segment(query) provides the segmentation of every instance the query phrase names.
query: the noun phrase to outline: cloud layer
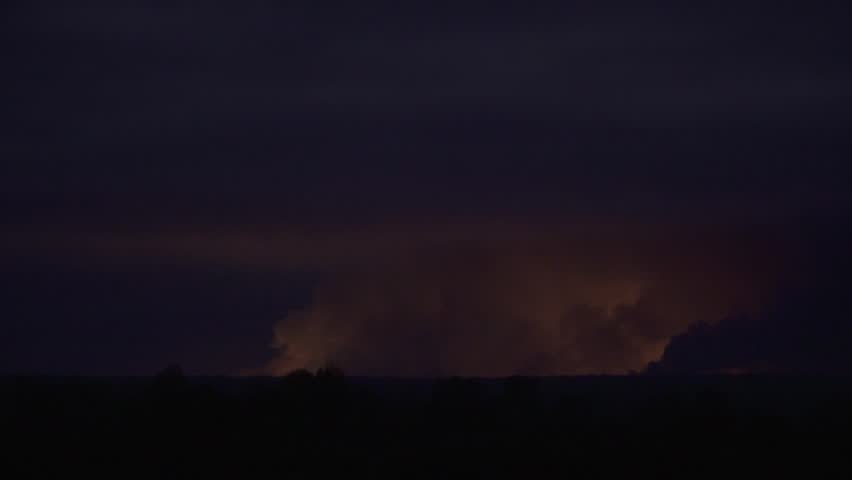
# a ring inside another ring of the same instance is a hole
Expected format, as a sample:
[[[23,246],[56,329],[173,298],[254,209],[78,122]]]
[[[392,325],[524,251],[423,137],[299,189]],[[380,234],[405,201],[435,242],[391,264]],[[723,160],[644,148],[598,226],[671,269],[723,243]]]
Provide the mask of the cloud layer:
[[[627,373],[659,358],[669,340],[687,329],[695,321],[713,322],[730,314],[743,314],[758,309],[770,279],[769,263],[752,256],[754,270],[743,265],[741,255],[706,237],[696,246],[675,245],[659,236],[652,240],[634,235],[597,241],[567,237],[529,237],[522,241],[450,244],[333,275],[318,286],[311,305],[291,313],[276,325],[274,344],[280,354],[267,367],[267,373],[280,374],[298,368],[316,368],[334,362],[355,374],[394,375],[474,375]]]
[[[753,372],[852,373],[852,307],[849,298],[852,263],[847,246],[837,250],[838,243],[824,242],[818,246],[824,250],[816,253],[810,272],[800,277],[795,285],[781,291],[765,309],[757,314],[729,317],[715,324],[697,323],[686,332],[673,338],[659,361],[649,365],[648,371],[652,373],[748,373]],[[848,245],[849,231],[839,237]]]

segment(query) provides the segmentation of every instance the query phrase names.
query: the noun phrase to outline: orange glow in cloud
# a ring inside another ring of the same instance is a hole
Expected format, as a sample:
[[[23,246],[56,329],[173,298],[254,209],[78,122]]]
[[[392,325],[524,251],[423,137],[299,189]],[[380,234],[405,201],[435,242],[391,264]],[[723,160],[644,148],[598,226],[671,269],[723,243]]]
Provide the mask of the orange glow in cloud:
[[[698,321],[711,322],[759,308],[765,282],[765,270],[743,268],[739,254],[721,246],[705,244],[673,251],[670,243],[632,242],[627,238],[582,249],[583,243],[545,237],[501,244],[486,243],[415,253],[401,261],[397,259],[332,277],[318,288],[312,305],[291,313],[277,324],[273,344],[280,354],[267,367],[267,373],[282,374],[297,368],[314,369],[333,362],[355,373],[387,375],[446,375],[501,376],[519,374],[615,374],[638,370],[659,357],[670,339]]]
[[[631,224],[561,226],[557,223],[499,222],[382,224],[315,228],[282,227],[259,230],[156,232],[147,234],[83,233],[47,236],[17,244],[20,252],[56,249],[107,261],[221,264],[239,268],[315,272],[321,279],[307,308],[286,313],[275,326],[272,344],[277,356],[260,371],[275,374],[334,363],[354,374],[411,375],[474,375],[627,373],[659,358],[669,340],[699,321],[713,323],[727,316],[758,309],[777,272],[779,255],[771,234],[749,235],[726,230]]]

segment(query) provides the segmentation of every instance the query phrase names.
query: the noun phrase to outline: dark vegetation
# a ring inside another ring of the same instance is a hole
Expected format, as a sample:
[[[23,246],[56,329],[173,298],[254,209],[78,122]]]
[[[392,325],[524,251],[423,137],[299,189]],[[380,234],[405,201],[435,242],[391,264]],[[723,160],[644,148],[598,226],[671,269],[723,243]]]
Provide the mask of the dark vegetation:
[[[776,474],[821,478],[837,467],[849,473],[847,442],[852,431],[852,383],[841,377],[726,376],[671,377],[665,376],[414,380],[408,379],[348,378],[335,368],[295,372],[284,378],[235,378],[185,377],[178,368],[170,368],[154,378],[5,377],[0,385],[0,434],[3,438],[4,478],[305,478],[444,478],[448,476],[534,478],[558,475],[563,478],[615,478],[627,475],[666,478],[715,478],[731,475],[761,478]]]

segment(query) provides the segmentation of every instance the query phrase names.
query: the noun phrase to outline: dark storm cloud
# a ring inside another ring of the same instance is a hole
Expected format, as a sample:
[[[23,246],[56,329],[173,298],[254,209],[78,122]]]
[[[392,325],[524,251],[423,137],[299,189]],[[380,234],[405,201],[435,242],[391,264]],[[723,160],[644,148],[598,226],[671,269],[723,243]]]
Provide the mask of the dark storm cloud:
[[[852,259],[848,246],[852,240],[852,231],[847,221],[845,225],[825,230],[815,236],[812,231],[805,244],[810,247],[794,277],[788,280],[786,288],[779,290],[770,304],[757,314],[727,318],[713,325],[698,322],[682,335],[674,337],[666,348],[660,360],[649,366],[649,372],[657,373],[778,372],[831,373],[852,373],[852,305],[849,301],[849,293],[852,288]]]
[[[692,225],[608,224],[510,223],[505,220],[482,223],[472,219],[455,223],[358,225],[355,229],[332,225],[260,231],[165,231],[147,234],[135,232],[53,232],[53,238],[33,237],[6,238],[7,249],[21,259],[73,259],[96,272],[118,268],[123,272],[154,271],[152,279],[182,271],[252,272],[262,279],[274,279],[286,272],[303,272],[301,283],[282,283],[280,299],[287,298],[287,290],[300,287],[313,293],[296,308],[269,309],[265,318],[274,312],[276,359],[260,371],[274,374],[336,361],[353,373],[426,375],[460,373],[484,375],[624,372],[638,369],[657,358],[670,338],[698,319],[710,322],[727,314],[752,311],[785,268],[791,246],[774,231],[753,231]],[[191,319],[179,319],[180,300],[158,286],[143,282],[143,313],[162,309],[165,316],[145,328],[144,316],[130,316],[131,326],[156,330],[156,325],[176,324],[174,333],[191,344],[218,344],[204,324],[234,313],[221,305],[222,298],[187,295],[182,304]],[[256,285],[249,276],[234,273],[229,281],[239,299],[252,288],[268,296],[272,286]],[[179,276],[164,283],[182,282],[189,291],[216,290],[198,282],[206,277]],[[98,309],[98,298],[82,297],[85,308],[74,311],[74,297],[67,304],[70,316]],[[234,316],[234,326],[251,325],[265,317],[259,314],[250,319]],[[127,301],[120,292],[104,300],[106,307]],[[239,340],[231,336],[219,339],[223,345]]]
[[[652,373],[722,373],[726,372],[747,373],[771,372],[852,373],[852,314],[848,301],[849,285],[828,284],[810,287],[806,290],[787,292],[763,314],[755,317],[731,317],[711,326],[705,323],[697,323],[687,332],[672,339],[659,361],[650,365],[648,371]]]
[[[565,237],[554,243],[531,241],[486,251],[479,248],[461,253],[463,260],[446,255],[353,274],[320,287],[308,307],[294,311],[276,326],[276,342],[281,354],[269,367],[273,373],[335,361],[364,372],[406,375],[460,373],[475,375],[621,373],[642,368],[648,360],[663,357],[649,371],[682,373],[771,371],[848,372],[852,366],[849,352],[852,324],[848,299],[851,267],[849,222],[826,223],[785,225],[782,229],[749,236],[728,231],[695,231],[695,235],[657,229],[658,236],[636,237],[626,230],[578,244]]]
[[[777,258],[778,238],[762,237],[759,245],[748,246],[748,238],[728,232],[693,231],[697,236],[658,228],[652,233],[622,228],[601,235],[587,226],[572,233],[538,228],[533,235],[527,226],[526,234],[508,241],[482,232],[470,242],[452,242],[414,249],[402,257],[379,256],[363,266],[330,272],[318,286],[308,306],[292,311],[275,326],[275,345],[280,355],[263,371],[279,374],[298,368],[317,368],[331,361],[357,373],[408,375],[480,375],[622,373],[643,368],[649,361],[658,358],[669,339],[699,319],[710,323],[724,315],[758,310],[777,277],[786,267]]]

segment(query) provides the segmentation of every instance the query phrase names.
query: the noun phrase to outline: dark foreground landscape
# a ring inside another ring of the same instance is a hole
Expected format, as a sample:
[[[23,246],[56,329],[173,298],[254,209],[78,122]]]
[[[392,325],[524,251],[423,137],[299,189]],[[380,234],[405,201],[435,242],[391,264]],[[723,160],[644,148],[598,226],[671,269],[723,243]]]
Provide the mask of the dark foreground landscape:
[[[852,427],[852,382],[844,377],[740,376],[669,377],[657,376],[415,380],[409,379],[348,378],[335,369],[295,373],[283,378],[184,377],[178,369],[170,369],[153,378],[6,377],[2,379],[2,430],[5,478],[68,478],[74,476],[113,478],[444,478],[449,476],[534,478],[545,476],[596,478],[647,475],[665,478],[717,478],[721,475],[744,475],[756,479],[778,474],[820,478],[832,471],[849,471],[847,443]]]

